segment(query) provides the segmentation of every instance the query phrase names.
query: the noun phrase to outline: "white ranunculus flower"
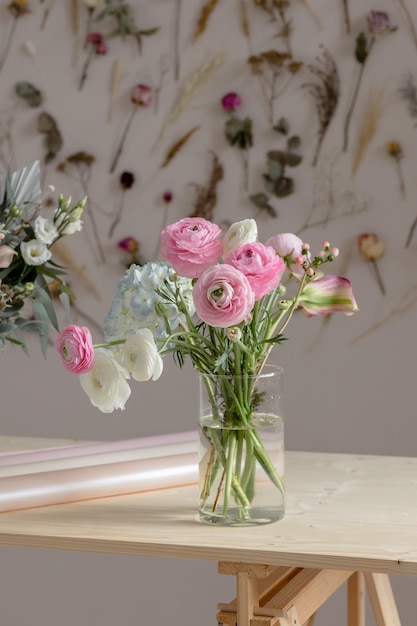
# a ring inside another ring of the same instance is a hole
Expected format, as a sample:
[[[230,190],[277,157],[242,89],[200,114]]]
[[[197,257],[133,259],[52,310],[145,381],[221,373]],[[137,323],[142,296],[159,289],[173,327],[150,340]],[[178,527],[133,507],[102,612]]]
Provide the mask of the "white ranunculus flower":
[[[57,229],[55,226],[53,219],[45,218],[39,215],[34,222],[34,230],[36,238],[39,242],[48,245],[52,244],[55,241],[59,234]]]
[[[27,242],[22,242],[20,245],[20,249],[23,259],[27,265],[36,266],[42,265],[48,261],[52,256],[52,254],[46,245],[40,242],[36,239],[33,239]]]
[[[161,376],[163,369],[163,362],[156,345],[151,330],[146,329],[140,329],[133,335],[128,338],[123,346],[123,363],[126,368],[131,374],[133,379],[141,382],[151,379],[156,380]]]
[[[230,226],[223,239],[223,256],[225,257],[231,252],[247,243],[255,243],[258,239],[258,232],[256,220],[249,218],[234,223]]]
[[[110,413],[117,409],[123,410],[131,392],[130,386],[126,381],[129,377],[129,373],[116,359],[111,350],[104,348],[96,348],[95,351],[93,368],[88,372],[79,376],[80,382],[82,388],[89,398],[92,404],[104,413]]]

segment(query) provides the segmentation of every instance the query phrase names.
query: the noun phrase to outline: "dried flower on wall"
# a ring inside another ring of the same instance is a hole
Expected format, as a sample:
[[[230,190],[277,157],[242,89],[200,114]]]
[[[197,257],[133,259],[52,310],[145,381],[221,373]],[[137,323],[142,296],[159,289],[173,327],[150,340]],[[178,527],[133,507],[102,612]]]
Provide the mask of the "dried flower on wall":
[[[381,11],[371,11],[367,17],[369,40],[364,32],[360,32],[356,39],[355,54],[356,61],[361,65],[357,77],[348,109],[345,119],[343,131],[343,151],[347,151],[349,142],[349,131],[351,119],[353,114],[364,72],[366,62],[370,54],[376,40],[389,34],[397,29],[391,26],[388,13]]]
[[[191,137],[201,126],[195,126],[189,131],[183,135],[180,139],[170,146],[167,152],[164,160],[162,164],[161,163],[161,168],[167,167],[167,166],[177,154],[185,145]]]
[[[371,95],[370,101],[365,111],[361,128],[359,135],[358,143],[354,158],[352,172],[352,178],[355,176],[359,168],[363,158],[372,140],[376,134],[382,114],[383,94],[382,90],[379,90]]]
[[[35,108],[41,105],[43,101],[43,97],[41,91],[31,83],[24,81],[22,81],[15,84],[15,91],[17,95],[23,99],[29,106]]]
[[[377,262],[383,255],[385,251],[383,241],[374,233],[364,233],[359,235],[357,239],[360,254],[364,260],[371,263],[374,269],[378,285],[383,295],[386,293],[385,287],[378,267]]]
[[[213,220],[214,209],[217,203],[217,186],[224,176],[224,169],[222,164],[215,153],[212,153],[212,165],[211,172],[207,186],[195,185],[197,193],[196,199],[194,205],[194,210],[190,217],[202,217],[210,221]]]
[[[286,167],[297,167],[302,161],[302,156],[298,153],[301,143],[300,138],[294,134],[286,138],[286,150],[271,150],[267,152],[267,173],[263,175],[264,184],[267,191],[279,198],[288,197],[294,190],[294,180],[286,174]],[[275,129],[275,130],[286,137],[289,132],[289,126],[285,119],[281,119]]]
[[[94,32],[88,33],[88,43],[90,44],[88,52],[87,57],[84,63],[79,83],[79,90],[82,90],[88,73],[88,69],[94,55],[102,56],[107,54],[108,50],[107,44],[104,42],[103,37],[100,33]]]
[[[242,104],[242,100],[238,93],[230,92],[221,98],[221,102],[223,109],[229,116],[225,126],[224,133],[229,145],[238,147],[242,159],[243,167],[244,190],[249,191],[249,150],[253,145],[252,120],[247,117],[243,119],[234,114],[239,109]]]
[[[62,136],[55,119],[49,114],[43,111],[38,118],[38,131],[44,135],[44,143],[46,150],[46,154],[44,158],[45,163],[49,163],[57,155],[63,144]]]
[[[118,58],[114,63],[112,71],[110,87],[110,92],[108,114],[108,122],[111,122],[112,118],[114,99],[119,87],[122,70],[122,61]]]
[[[408,110],[411,117],[416,120],[415,125],[417,125],[417,88],[415,80],[413,74],[408,74],[405,78],[402,85],[398,90],[402,97],[406,102],[408,106]]]
[[[401,197],[405,199],[406,194],[405,189],[405,183],[402,168],[401,162],[405,156],[402,147],[400,143],[396,141],[391,141],[386,144],[386,152],[394,161],[398,178]]]
[[[121,191],[121,195],[118,208],[110,227],[108,235],[110,239],[113,235],[115,229],[119,223],[123,212],[125,196],[127,191],[131,189],[135,181],[135,177],[133,173],[128,171],[124,171],[119,178],[119,182]]]
[[[89,36],[91,32],[93,22],[96,16],[95,13],[98,8],[103,4],[103,0],[82,0],[82,4],[86,7],[87,11],[87,22],[86,26],[84,39],[83,43],[83,47],[85,50],[88,46],[89,40]],[[78,13],[78,8],[73,6],[73,20],[75,16],[74,13]]]
[[[91,177],[91,172],[95,159],[94,155],[84,151],[79,151],[72,154],[64,161],[57,166],[57,170],[68,175],[70,177],[76,179],[84,193],[88,198],[84,213],[84,215],[90,222],[97,251],[100,262],[104,264],[106,259],[100,237],[98,228],[93,210],[93,203],[89,191],[89,185]]]
[[[282,53],[275,50],[270,50],[249,57],[248,62],[250,64],[252,73],[259,77],[264,98],[266,103],[268,120],[271,126],[274,124],[274,106],[276,101],[284,92],[303,64],[299,62],[294,61],[289,53]],[[278,90],[278,84],[283,77],[283,85]]]
[[[152,101],[152,92],[149,86],[142,84],[138,84],[132,88],[130,95],[130,99],[133,105],[131,112],[126,124],[113,159],[110,168],[110,173],[114,172],[117,166],[118,162],[123,150],[124,144],[135,115],[139,108],[145,108],[149,107]]]
[[[190,103],[195,94],[213,72],[213,71],[219,67],[223,60],[223,53],[219,50],[216,55],[210,60],[205,63],[196,71],[189,78],[184,84],[179,96],[168,116],[156,140],[151,152],[153,153],[157,150],[170,128],[180,116]]]
[[[255,6],[265,11],[270,17],[272,21],[280,23],[280,30],[276,35],[284,40],[288,53],[292,56],[291,45],[291,37],[293,30],[291,21],[286,14],[290,6],[290,0],[252,0]]]
[[[128,236],[118,241],[117,245],[118,249],[122,250],[127,256],[127,261],[124,261],[123,265],[128,268],[133,264],[143,266],[147,261],[141,256],[140,251],[140,243],[134,236]]]
[[[134,12],[132,6],[128,3],[122,2],[119,0],[105,0],[105,8],[96,16],[97,22],[107,17],[113,18],[115,22],[115,27],[111,32],[106,35],[106,39],[116,37],[120,37],[124,40],[128,37],[133,37],[138,46],[139,53],[142,53],[142,41],[143,37],[151,36],[159,31],[159,27],[153,27],[146,29],[141,29],[136,26]]]
[[[29,12],[28,4],[27,0],[14,0],[8,4],[7,8],[13,17],[13,21],[11,25],[5,41],[2,48],[0,59],[0,71],[1,71],[5,63],[10,50],[10,49],[19,18]]]
[[[197,20],[197,24],[192,37],[192,41],[196,42],[199,37],[206,31],[208,24],[210,18],[214,10],[217,6],[219,4],[219,0],[207,0],[201,8],[200,11],[199,16]]]
[[[308,69],[315,78],[315,82],[305,84],[304,87],[307,88],[314,99],[319,126],[318,131],[318,138],[312,162],[313,167],[317,164],[324,138],[335,113],[339,101],[340,91],[340,82],[338,70],[335,60],[329,51],[323,47],[322,52],[322,57],[316,59],[316,65],[308,64]]]

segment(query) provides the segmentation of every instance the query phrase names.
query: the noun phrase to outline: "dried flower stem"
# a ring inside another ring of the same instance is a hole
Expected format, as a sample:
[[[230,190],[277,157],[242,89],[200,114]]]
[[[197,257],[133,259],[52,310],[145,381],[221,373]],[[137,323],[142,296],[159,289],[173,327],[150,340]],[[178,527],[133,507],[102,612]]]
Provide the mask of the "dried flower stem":
[[[175,81],[178,81],[180,76],[180,61],[179,42],[180,22],[181,12],[181,8],[182,0],[176,0],[175,5],[174,33],[174,75]]]
[[[350,20],[349,3],[348,5],[349,0],[341,0],[343,1],[343,5],[344,19],[345,23],[346,33],[349,34],[351,33],[351,24]]]
[[[165,77],[169,71],[169,66],[165,63],[163,59],[161,59],[161,66],[159,79],[153,91],[153,101],[154,113],[158,113],[159,103],[159,99],[163,84]]]
[[[41,23],[40,30],[42,30],[45,28],[47,20],[52,9],[54,5],[56,0],[50,0],[50,1],[49,5],[45,8]]]
[[[125,191],[123,189],[121,195],[121,196],[117,212],[111,224],[109,229],[108,236],[110,238],[112,238],[115,229],[119,223],[123,212],[125,195]]]
[[[358,73],[352,96],[348,110],[345,120],[343,132],[343,151],[346,152],[348,148],[349,138],[349,132],[350,124],[353,113],[356,103],[363,76],[366,63],[366,60],[360,64],[359,73]],[[371,51],[375,41],[375,39],[371,38],[367,54],[367,58]]]
[[[372,260],[370,261],[373,267],[377,281],[377,283],[382,294],[382,295],[386,295],[386,291],[378,265],[376,261],[377,260]]]
[[[111,81],[110,94],[108,114],[108,122],[110,123],[112,119],[113,108],[114,102],[114,98],[117,92],[119,86],[122,70],[122,61],[119,59],[117,59],[114,64],[113,68]]]
[[[400,193],[402,198],[405,199],[406,195],[405,188],[405,183],[401,162],[401,158],[402,157],[399,156],[395,157],[396,166],[399,182],[399,187]]]
[[[415,230],[417,226],[417,216],[416,216],[412,223],[410,228],[408,234],[405,245],[405,248],[409,247],[409,246],[411,243],[414,233]]]
[[[240,8],[241,24],[243,33],[247,40],[250,56],[253,52],[250,32],[250,28],[249,21],[247,13],[247,9],[245,0],[240,0]]]
[[[94,48],[92,45],[89,50],[88,54],[83,66],[81,75],[78,87],[80,91],[82,90],[86,79],[88,74],[88,69],[91,62],[92,58],[95,53]]]
[[[110,167],[109,173],[113,173],[117,166],[118,162],[123,150],[124,143],[135,115],[139,107],[135,105],[133,108],[126,124],[119,143],[114,157]]]
[[[0,59],[0,71],[1,71],[4,65],[10,50],[11,43],[13,39],[14,33],[16,29],[18,18],[16,15],[13,19],[13,21],[9,30],[7,38],[3,47],[3,51],[2,55]]]
[[[404,14],[411,32],[414,43],[417,48],[417,30],[410,13],[406,4],[404,0],[397,0],[397,1],[400,6],[400,7]]]

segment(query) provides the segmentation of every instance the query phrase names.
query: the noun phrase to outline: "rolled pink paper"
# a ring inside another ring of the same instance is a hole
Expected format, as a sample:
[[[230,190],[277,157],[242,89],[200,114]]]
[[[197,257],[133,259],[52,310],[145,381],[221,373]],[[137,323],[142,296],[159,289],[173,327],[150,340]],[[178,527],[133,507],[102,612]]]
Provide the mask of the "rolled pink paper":
[[[192,454],[177,455],[87,467],[0,478],[0,512],[38,507],[112,496],[194,484],[198,482],[198,459],[197,452]]]
[[[58,458],[33,462],[27,462],[19,464],[6,465],[0,468],[0,478],[6,477],[68,469],[72,469],[100,465],[154,458],[187,454],[197,451],[197,441],[192,440],[190,441],[181,442],[170,444],[145,447],[138,447],[130,449],[119,449],[117,445],[113,446],[113,449],[102,453],[85,454],[71,457]]]
[[[80,456],[89,456],[95,454],[103,454],[142,448],[147,448],[159,446],[172,446],[179,443],[192,442],[197,442],[198,438],[197,431],[186,431],[182,432],[109,442],[102,442],[63,446],[32,450],[6,452],[0,453],[0,467],[28,463],[44,461],[49,461],[55,459],[74,458]],[[163,455],[169,456],[169,451],[164,451]]]

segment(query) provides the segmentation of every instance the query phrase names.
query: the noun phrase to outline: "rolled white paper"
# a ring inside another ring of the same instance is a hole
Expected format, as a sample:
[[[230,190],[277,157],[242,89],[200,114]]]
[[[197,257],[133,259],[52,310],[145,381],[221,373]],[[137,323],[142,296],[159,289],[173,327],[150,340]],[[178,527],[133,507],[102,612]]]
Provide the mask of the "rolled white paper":
[[[197,448],[197,440],[187,441],[156,446],[142,447],[137,447],[124,449],[115,442],[114,445],[108,447],[107,451],[101,453],[83,454],[79,454],[75,456],[67,456],[44,460],[7,465],[0,467],[0,478],[28,474],[49,472],[53,471],[79,468],[139,460],[150,458],[167,457],[196,452]]]
[[[103,465],[30,474],[0,478],[0,512],[51,505],[146,491],[193,484],[198,482],[198,456],[196,452],[187,454],[115,463]]]
[[[198,437],[197,431],[187,431],[182,432],[109,442],[102,442],[63,446],[32,450],[16,451],[6,452],[0,453],[0,467],[6,466],[45,461],[50,461],[56,459],[73,458],[81,456],[87,457],[94,454],[104,454],[136,449],[150,448],[154,448],[154,453],[157,446],[163,447],[161,456],[169,456],[169,450],[164,447],[169,446],[173,447],[177,444],[182,444],[188,442],[197,443]]]

